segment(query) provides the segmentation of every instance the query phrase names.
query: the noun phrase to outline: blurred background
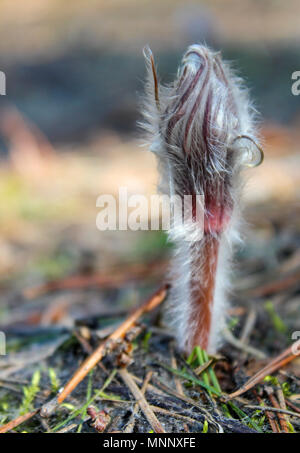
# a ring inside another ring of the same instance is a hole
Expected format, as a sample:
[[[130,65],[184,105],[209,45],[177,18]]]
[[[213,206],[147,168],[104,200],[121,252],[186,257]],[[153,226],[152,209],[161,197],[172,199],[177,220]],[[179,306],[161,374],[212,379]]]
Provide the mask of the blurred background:
[[[6,73],[7,95],[0,97],[0,285],[1,294],[0,324],[5,326],[20,323],[71,323],[70,318],[98,312],[108,300],[97,293],[76,292],[76,297],[55,299],[39,299],[22,306],[21,301],[35,285],[71,276],[88,275],[98,272],[115,273],[110,269],[127,269],[127,265],[138,265],[147,277],[153,262],[163,266],[170,249],[163,232],[117,232],[101,233],[96,228],[96,198],[103,193],[117,193],[119,186],[128,186],[129,193],[156,194],[157,173],[155,159],[147,149],[140,146],[142,140],[136,124],[140,116],[139,107],[145,73],[142,49],[147,43],[152,48],[162,83],[173,79],[182,55],[189,43],[204,42],[221,52],[245,79],[255,105],[260,114],[261,132],[265,153],[265,161],[261,167],[247,171],[247,183],[245,188],[246,220],[251,226],[245,248],[239,252],[238,259],[251,262],[242,281],[238,269],[235,276],[241,286],[251,286],[253,275],[263,268],[268,276],[283,271],[279,266],[283,257],[290,258],[285,270],[298,268],[300,260],[297,250],[299,243],[299,180],[300,98],[291,94],[291,74],[300,68],[300,3],[296,0],[228,0],[190,1],[168,0],[74,0],[70,3],[59,0],[28,0],[24,2],[0,0],[0,70]],[[121,297],[123,304],[133,304],[135,284],[127,287],[131,295]],[[164,270],[155,268],[157,282],[163,278]]]

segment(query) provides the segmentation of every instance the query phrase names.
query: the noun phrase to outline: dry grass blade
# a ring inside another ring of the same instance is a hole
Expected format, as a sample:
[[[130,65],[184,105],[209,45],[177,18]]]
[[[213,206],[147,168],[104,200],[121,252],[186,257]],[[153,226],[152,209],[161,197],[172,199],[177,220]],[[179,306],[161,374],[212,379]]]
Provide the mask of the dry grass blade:
[[[279,431],[279,429],[277,423],[275,414],[271,411],[267,410],[265,410],[266,418],[267,416],[268,421],[273,433],[278,433]],[[262,399],[257,393],[255,389],[254,388],[253,393],[256,397],[260,405],[258,406],[252,406],[252,408],[260,409],[264,410],[266,408]],[[249,407],[249,405],[246,406]]]
[[[300,345],[300,340],[298,340],[295,342],[278,356],[274,359],[262,369],[249,379],[241,388],[234,392],[228,395],[227,399],[232,399],[244,393],[252,388],[257,384],[263,380],[265,376],[273,373],[293,360],[298,357],[294,353],[294,351],[299,349]]]
[[[251,308],[247,316],[246,321],[243,327],[239,340],[244,344],[248,344],[249,338],[253,329],[254,328],[257,316],[257,311],[255,308]]]
[[[155,385],[162,389],[166,393],[175,397],[191,406],[192,408],[197,407],[205,418],[214,426],[218,428],[218,425],[213,418],[209,412],[202,406],[198,403],[192,399],[184,395],[179,394],[179,393],[168,386],[157,378],[153,376],[153,380],[155,384]]]
[[[135,310],[101,345],[88,357],[78,369],[55,399],[44,405],[41,412],[42,416],[49,416],[55,409],[58,404],[62,403],[65,399],[77,386],[97,363],[105,356],[107,352],[112,350],[116,345],[118,340],[122,339],[130,328],[134,325],[141,316],[157,307],[165,298],[167,294],[167,286],[165,285],[161,288],[142,305]]]
[[[278,387],[278,389],[276,391],[277,396],[280,408],[284,411],[288,410],[287,409],[285,398],[283,391],[281,387]],[[286,427],[287,427],[289,433],[289,431],[290,431],[288,427],[290,425],[290,421],[287,414],[284,412],[282,412]]]
[[[279,409],[281,409],[279,404],[274,394],[272,387],[267,386],[265,389],[268,396],[269,400],[274,408],[278,410]],[[286,420],[284,416],[281,412],[278,412],[278,418],[281,429],[286,433],[289,433],[289,431]]]
[[[192,418],[185,415],[179,414],[173,411],[172,412],[168,410],[157,406],[151,405],[150,407],[155,413],[159,413],[185,421],[188,423],[195,424],[195,423],[199,424],[202,423],[198,420]]]
[[[181,382],[180,381],[178,378],[179,377],[174,376],[174,380],[177,392],[181,395],[184,396],[184,394]],[[174,351],[172,349],[171,354],[171,364],[172,368],[177,369],[177,363],[176,359],[174,355]]]
[[[130,433],[133,431],[135,420],[135,416],[138,411],[139,406],[138,401],[135,405],[129,421],[124,431],[124,433]],[[153,372],[151,371],[149,371],[146,376],[141,389],[141,392],[144,396],[147,389],[149,383],[151,379]]]
[[[213,364],[216,361],[212,358],[210,359],[202,365],[201,365],[194,370],[194,373],[198,376],[199,376]]]
[[[139,388],[136,384],[131,376],[126,369],[121,369],[119,373],[123,380],[134,396],[144,414],[152,428],[155,433],[165,433],[165,431],[161,424],[155,415],[153,411]]]
[[[230,330],[226,328],[226,329],[223,330],[223,334],[226,341],[230,344],[238,349],[259,359],[263,359],[267,356],[261,351],[251,346],[246,344],[240,340],[234,337]]]
[[[286,400],[286,404],[296,412],[300,414],[300,409],[291,402],[288,400]]]
[[[258,405],[247,404],[245,407],[252,409],[261,410],[267,412],[267,411],[285,414],[294,417],[300,418],[300,413],[295,412],[287,410],[282,409],[279,407],[260,406]]]

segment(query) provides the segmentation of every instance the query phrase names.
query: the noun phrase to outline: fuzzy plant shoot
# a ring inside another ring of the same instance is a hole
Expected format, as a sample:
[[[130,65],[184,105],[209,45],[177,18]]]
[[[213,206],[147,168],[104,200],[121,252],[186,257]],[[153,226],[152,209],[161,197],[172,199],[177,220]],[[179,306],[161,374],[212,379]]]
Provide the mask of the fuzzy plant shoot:
[[[239,227],[241,215],[240,203],[242,188],[240,175],[243,167],[259,165],[263,158],[263,152],[258,144],[253,109],[240,79],[236,77],[228,64],[222,60],[221,55],[202,45],[191,45],[184,55],[176,80],[168,86],[159,85],[152,53],[148,46],[144,51],[148,71],[143,126],[147,132],[151,150],[157,157],[160,177],[159,190],[170,197],[190,195],[192,199],[192,213],[189,224],[185,222],[179,227],[175,221],[171,224],[169,235],[175,246],[169,278],[171,285],[167,315],[181,349],[188,353],[197,345],[211,353],[219,347],[226,318],[227,298],[230,262],[234,244],[239,241]],[[203,233],[200,238],[195,234],[200,227],[198,218],[194,214],[198,199],[197,195],[202,196],[203,221],[202,226]]]

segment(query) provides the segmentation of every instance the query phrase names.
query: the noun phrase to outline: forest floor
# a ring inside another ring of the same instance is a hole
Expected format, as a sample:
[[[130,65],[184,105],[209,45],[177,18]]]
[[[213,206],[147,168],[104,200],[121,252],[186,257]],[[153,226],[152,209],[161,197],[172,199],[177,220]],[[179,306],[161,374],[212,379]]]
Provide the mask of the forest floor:
[[[292,346],[299,336],[300,212],[296,189],[298,181],[295,132],[275,129],[265,126],[268,146],[264,165],[254,170],[246,187],[244,243],[236,253],[232,275],[232,286],[224,345],[216,356],[209,357],[197,347],[189,358],[180,354],[161,317],[166,293],[161,298],[159,306],[140,316],[122,331],[120,338],[106,343],[110,335],[143,303],[164,284],[172,249],[163,232],[99,232],[95,225],[97,213],[96,200],[100,193],[116,193],[119,185],[129,186],[131,193],[155,194],[156,178],[155,162],[150,154],[140,150],[134,141],[107,134],[89,146],[85,153],[63,149],[59,154],[43,142],[43,153],[33,139],[24,160],[24,146],[21,156],[16,142],[7,159],[2,161],[0,182],[1,224],[0,292],[1,296],[0,331],[6,335],[6,354],[0,357],[0,431],[39,432],[300,432],[300,360]],[[41,417],[40,408],[54,397],[90,353],[101,344],[105,344],[104,357],[49,417]]]

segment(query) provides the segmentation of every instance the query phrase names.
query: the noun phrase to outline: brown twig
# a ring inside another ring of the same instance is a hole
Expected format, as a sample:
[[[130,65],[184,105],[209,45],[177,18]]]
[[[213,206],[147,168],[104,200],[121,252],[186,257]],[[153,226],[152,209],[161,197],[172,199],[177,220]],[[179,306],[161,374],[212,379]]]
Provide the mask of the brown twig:
[[[100,344],[96,350],[87,358],[77,370],[58,395],[58,396],[43,406],[41,413],[42,416],[48,416],[56,409],[57,405],[63,402],[67,396],[71,393],[90,371],[108,352],[113,350],[116,346],[118,341],[124,337],[127,332],[137,321],[141,316],[157,307],[165,298],[167,294],[167,286],[164,285],[152,296],[143,304],[134,311],[107,339],[107,340]]]
[[[276,391],[277,396],[280,408],[284,411],[288,411],[287,410],[287,405],[286,407],[285,397],[282,388],[279,386]],[[285,424],[288,432],[290,431],[288,426],[290,423],[290,421],[288,415],[287,416],[286,412],[283,412],[281,413],[286,415],[283,415],[283,419],[285,420]]]
[[[20,416],[13,420],[0,427],[0,433],[5,433],[19,426],[19,425],[33,417],[35,415],[36,415],[39,410],[39,408],[36,409],[25,414]]]
[[[141,409],[152,428],[155,433],[165,433],[164,429],[152,410],[140,389],[136,384],[131,376],[126,369],[122,369],[118,372],[122,378],[124,382],[128,387],[138,403]]]
[[[258,394],[254,388],[253,391],[253,392],[258,401],[260,405],[259,406],[255,406],[255,408],[257,408],[265,410],[265,413],[268,420],[273,433],[278,433],[279,431],[278,425],[276,419],[276,415],[271,411],[266,410],[265,407],[264,403],[262,399]],[[251,408],[254,408],[254,406],[251,406]],[[249,407],[249,405],[246,406]]]
[[[262,369],[249,379],[241,388],[227,396],[228,399],[232,399],[244,393],[252,388],[257,384],[263,380],[265,376],[273,373],[282,367],[286,365],[297,357],[293,351],[299,349],[300,344],[300,340],[298,340],[285,350]]]
[[[300,270],[298,269],[294,272],[286,275],[279,279],[262,285],[253,289],[248,292],[249,297],[262,297],[277,293],[299,284],[300,276]]]
[[[88,342],[78,331],[74,330],[73,333],[73,334],[77,339],[81,346],[84,352],[89,355],[93,353],[93,349],[91,345]],[[100,369],[108,376],[109,374],[103,363],[100,362],[97,364]]]
[[[129,266],[126,272],[119,269],[112,270],[108,273],[97,273],[89,275],[82,275],[82,274],[70,276],[60,280],[51,281],[41,285],[25,289],[23,292],[23,296],[29,299],[37,298],[46,293],[60,290],[83,289],[89,287],[114,288],[122,285],[127,282],[136,280],[148,276],[161,275],[166,268],[166,262],[152,263],[148,263],[147,266],[137,265],[133,265]]]
[[[287,406],[288,406],[294,410],[292,411],[294,411],[300,414],[300,408],[295,405],[290,401],[287,398],[286,402]]]
[[[268,396],[270,402],[275,409],[281,409],[277,400],[274,394],[274,391],[272,387],[266,385],[265,390]],[[284,432],[289,433],[288,427],[285,419],[282,413],[278,413],[278,418],[281,428]]]

